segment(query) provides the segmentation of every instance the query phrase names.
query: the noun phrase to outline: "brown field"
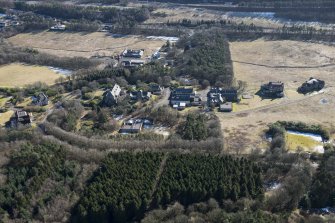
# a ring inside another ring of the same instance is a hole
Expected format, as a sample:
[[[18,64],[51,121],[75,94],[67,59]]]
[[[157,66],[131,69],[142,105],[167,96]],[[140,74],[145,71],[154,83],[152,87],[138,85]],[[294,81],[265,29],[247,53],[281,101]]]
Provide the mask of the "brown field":
[[[201,21],[201,20],[205,21],[214,20],[218,21],[223,20],[228,20],[232,21],[236,23],[252,24],[256,25],[256,26],[272,28],[277,28],[282,27],[283,24],[276,21],[262,18],[238,17],[232,17],[227,15],[227,12],[215,10],[203,9],[204,8],[184,7],[179,6],[177,7],[165,7],[159,8],[153,12],[158,14],[162,13],[166,13],[164,17],[158,16],[153,16],[144,23],[165,23],[168,21],[173,22],[180,21],[184,19],[195,21]]]
[[[58,74],[51,70],[47,67],[41,66],[36,66],[15,63],[7,65],[0,67],[0,87],[22,87],[29,84],[32,84],[36,82],[43,82],[50,85],[54,84],[56,79],[57,79],[63,75]]]
[[[235,113],[225,114],[217,113],[221,120],[225,137],[226,147],[230,152],[249,152],[253,149],[262,149],[266,148],[267,143],[264,137],[264,132],[267,128],[268,124],[279,120],[296,121],[300,121],[313,124],[322,124],[331,130],[334,138],[335,120],[335,89],[334,85],[335,79],[334,73],[335,65],[335,47],[325,45],[293,41],[269,41],[259,40],[251,42],[234,42],[230,44],[236,79],[246,81],[248,85],[246,91],[254,95],[258,90],[260,85],[269,81],[281,81],[285,83],[285,98],[272,100],[268,99],[263,100],[257,96],[252,99],[246,100],[242,100],[240,104],[234,105]],[[312,76],[326,81],[326,87],[323,92],[317,94],[303,95],[297,94],[295,89]]]
[[[114,37],[107,33],[102,32],[88,33],[53,32],[43,31],[45,32],[27,33],[19,34],[8,39],[9,42],[17,46],[33,48],[41,52],[44,52],[52,55],[61,56],[73,57],[77,56],[89,58],[93,56],[110,56],[120,54],[125,48],[140,49],[144,49],[144,56],[150,56],[162,46],[167,41],[161,40],[156,40],[146,39],[146,37],[130,35],[122,37]]]
[[[4,113],[0,113],[0,128],[4,126],[7,121],[9,121],[9,120],[14,113],[14,112],[10,110]]]

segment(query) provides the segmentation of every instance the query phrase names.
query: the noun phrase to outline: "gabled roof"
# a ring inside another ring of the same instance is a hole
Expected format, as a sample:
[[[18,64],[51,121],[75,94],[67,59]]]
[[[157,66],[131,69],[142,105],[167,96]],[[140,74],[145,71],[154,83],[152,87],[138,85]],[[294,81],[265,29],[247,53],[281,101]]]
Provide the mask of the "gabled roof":
[[[235,89],[223,89],[219,92],[222,94],[237,94],[237,90]]]
[[[179,101],[190,101],[191,99],[191,95],[189,94],[174,94],[173,96],[172,94],[170,100]]]
[[[175,94],[192,94],[193,93],[193,89],[191,88],[177,88],[172,92]]]
[[[113,95],[114,96],[119,96],[121,92],[121,87],[117,84],[115,84],[111,91],[111,92]]]

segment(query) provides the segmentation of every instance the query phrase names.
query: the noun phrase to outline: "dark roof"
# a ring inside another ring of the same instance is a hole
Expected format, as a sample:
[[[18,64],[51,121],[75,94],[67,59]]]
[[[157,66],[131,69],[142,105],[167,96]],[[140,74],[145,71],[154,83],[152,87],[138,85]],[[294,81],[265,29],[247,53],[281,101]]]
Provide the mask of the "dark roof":
[[[237,90],[235,89],[222,89],[220,93],[223,94],[237,94]]]
[[[160,85],[153,84],[151,85],[150,86],[151,91],[161,91],[162,89]]]
[[[141,131],[143,124],[144,123],[135,123],[131,124],[124,124],[119,131],[121,133],[137,133]]]
[[[191,88],[177,88],[172,92],[175,94],[192,94],[193,93],[193,89]]]
[[[189,94],[174,94],[173,96],[172,94],[170,100],[183,101],[190,101],[191,99],[191,95]]]

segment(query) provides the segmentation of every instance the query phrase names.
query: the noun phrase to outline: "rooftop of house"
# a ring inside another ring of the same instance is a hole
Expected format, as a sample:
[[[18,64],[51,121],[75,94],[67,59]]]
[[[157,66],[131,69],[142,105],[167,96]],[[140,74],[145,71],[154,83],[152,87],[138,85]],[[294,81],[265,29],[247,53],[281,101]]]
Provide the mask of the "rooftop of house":
[[[137,90],[139,91],[134,91],[130,92],[130,96],[133,97],[149,97],[151,96],[151,92],[147,91]]]
[[[325,82],[323,81],[312,77],[307,81],[306,82],[306,83],[312,85],[312,84],[316,84],[321,82]]]
[[[142,57],[142,56],[144,52],[141,48],[141,50],[137,50],[127,49],[123,51],[122,55],[128,57]]]
[[[18,118],[20,118],[25,117],[30,115],[25,111],[16,111],[15,116]]]
[[[220,105],[220,110],[231,110],[233,105],[232,104],[231,102],[227,102],[225,103]]]
[[[151,86],[150,84],[150,90],[153,91],[161,91],[162,89],[162,87],[161,86],[156,84],[152,84]]]
[[[171,96],[170,100],[179,101],[191,101],[191,95],[189,94],[175,94]]]
[[[143,124],[142,122],[140,123],[135,122],[132,124],[125,124],[121,127],[120,131],[121,133],[126,132],[139,132],[142,128]]]
[[[194,93],[192,88],[177,88],[175,89],[174,89],[172,93],[175,94],[190,94]]]
[[[111,92],[114,96],[116,96],[120,95],[121,91],[121,87],[117,84],[115,84],[112,89]]]
[[[235,89],[223,89],[219,92],[222,94],[237,94],[237,90]]]
[[[266,85],[273,86],[283,86],[284,84],[284,83],[277,81],[279,82],[270,82]]]

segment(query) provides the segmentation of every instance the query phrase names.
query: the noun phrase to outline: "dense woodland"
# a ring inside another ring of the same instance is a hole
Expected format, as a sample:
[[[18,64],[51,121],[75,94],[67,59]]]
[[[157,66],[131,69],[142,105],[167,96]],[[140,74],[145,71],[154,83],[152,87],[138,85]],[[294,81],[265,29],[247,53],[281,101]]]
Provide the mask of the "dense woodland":
[[[307,196],[302,200],[301,205],[306,208],[311,208],[335,207],[335,171],[334,167],[335,157],[335,153],[334,149],[328,149],[327,153],[324,156],[319,167],[315,176],[314,175],[313,181],[311,186],[311,190]]]
[[[242,197],[257,198],[261,198],[263,193],[262,189],[261,170],[257,165],[245,159],[234,159],[228,156],[224,157],[191,155],[179,155],[171,154],[168,159],[163,173],[160,180],[155,196],[155,201],[157,205],[162,204],[168,204],[174,201],[178,201],[185,205],[187,205],[201,201],[205,201],[210,198],[214,198],[218,200],[230,199],[235,201]]]
[[[74,222],[90,222],[94,221],[105,222],[123,222],[141,216],[149,205],[155,206],[169,204],[173,201],[179,201],[185,204],[190,204],[195,202],[204,201],[212,197],[214,197],[220,200],[230,198],[235,201],[241,197],[247,197],[254,198],[262,196],[262,182],[260,176],[260,168],[251,162],[244,159],[234,159],[231,157],[199,156],[170,154],[165,165],[155,195],[155,202],[151,204],[150,197],[154,191],[152,191],[156,174],[157,174],[162,155],[149,153],[139,153],[135,155],[127,153],[110,155],[95,175],[90,181],[76,209],[77,216],[74,217]],[[209,183],[214,181],[217,183]]]
[[[199,82],[208,81],[213,85],[222,86],[231,86],[233,81],[233,69],[230,54],[229,45],[225,36],[220,30],[213,29],[209,31],[196,33],[191,37],[182,39],[177,43],[177,47],[184,49],[184,53],[177,59],[177,67],[179,75],[190,75],[199,81]]]
[[[122,222],[129,221],[138,216],[145,211],[150,202],[150,198],[157,172],[159,168],[162,157],[162,155],[157,153],[139,153],[134,155],[129,153],[121,153],[117,154],[112,154],[105,160],[103,164],[89,181],[88,185],[83,194],[76,209],[76,213],[71,222]]]
[[[65,193],[66,189],[62,185],[66,184],[71,185],[75,184],[74,172],[77,164],[73,162],[66,161],[64,148],[62,146],[48,142],[46,142],[35,145],[29,143],[25,143],[20,146],[20,149],[11,155],[11,159],[7,167],[7,182],[0,187],[0,203],[2,215],[8,214],[10,218],[19,218],[28,221],[29,219],[41,217],[43,207],[44,207],[55,197]],[[48,190],[44,192],[43,190]]]
[[[23,2],[16,2],[15,5],[15,9],[24,11],[28,11],[43,15],[66,20],[73,19],[77,20],[81,19],[92,21],[100,21],[106,23],[115,23],[127,25],[133,25],[138,22],[142,22],[149,18],[150,12],[148,8],[130,9],[119,9],[111,7],[102,8],[92,7],[86,7],[71,5],[65,5],[57,3],[27,4]]]

